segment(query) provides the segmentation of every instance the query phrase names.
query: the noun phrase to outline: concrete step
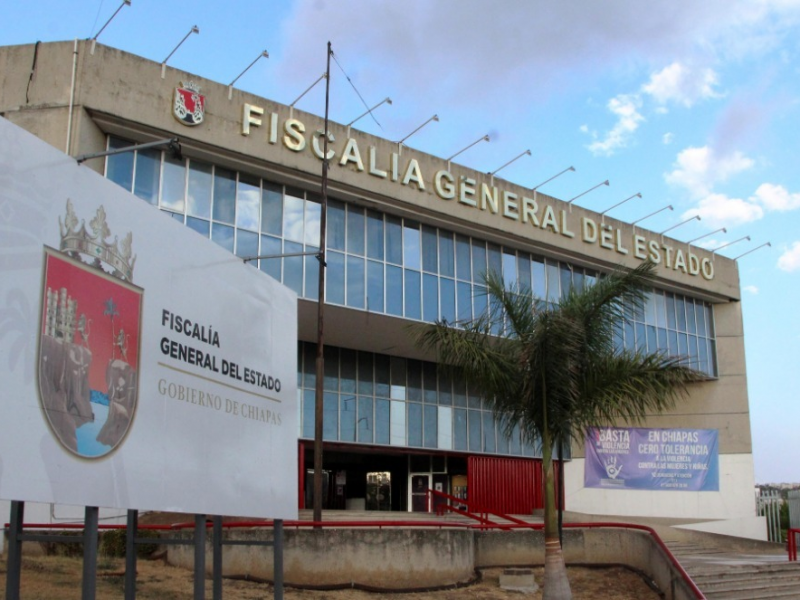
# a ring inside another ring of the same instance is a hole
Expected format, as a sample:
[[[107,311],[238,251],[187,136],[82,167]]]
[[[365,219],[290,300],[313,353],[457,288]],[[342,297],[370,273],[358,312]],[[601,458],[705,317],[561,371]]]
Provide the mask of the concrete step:
[[[779,577],[771,576],[767,582],[762,578],[752,577],[734,578],[730,578],[715,580],[708,580],[701,582],[693,578],[695,582],[704,592],[723,591],[734,591],[754,589],[766,589],[775,590],[786,587],[793,589],[800,595],[800,577]]]
[[[789,598],[797,600],[800,596],[800,588],[797,584],[788,586],[761,586],[736,589],[737,590],[707,590],[701,587],[701,589],[708,600],[759,600],[775,598]]]

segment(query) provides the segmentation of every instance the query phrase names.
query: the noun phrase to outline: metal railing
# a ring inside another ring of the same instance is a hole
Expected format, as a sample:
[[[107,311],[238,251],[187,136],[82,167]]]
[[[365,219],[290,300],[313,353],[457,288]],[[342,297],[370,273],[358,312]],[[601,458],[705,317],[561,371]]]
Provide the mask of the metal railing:
[[[757,499],[757,516],[766,516],[768,540],[772,542],[776,542],[780,543],[782,540],[780,522],[780,509],[783,501],[778,490],[761,490]]]
[[[787,533],[787,540],[788,560],[791,562],[796,562],[798,559],[797,552],[798,542],[798,538],[800,538],[800,528],[790,528]]]

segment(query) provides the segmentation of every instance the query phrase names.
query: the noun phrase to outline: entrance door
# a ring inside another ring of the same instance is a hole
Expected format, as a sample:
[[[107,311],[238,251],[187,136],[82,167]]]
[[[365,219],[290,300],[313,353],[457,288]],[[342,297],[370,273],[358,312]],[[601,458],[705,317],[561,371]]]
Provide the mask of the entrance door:
[[[428,499],[427,491],[430,487],[431,483],[431,474],[410,474],[410,484],[410,504],[412,512],[429,512]]]

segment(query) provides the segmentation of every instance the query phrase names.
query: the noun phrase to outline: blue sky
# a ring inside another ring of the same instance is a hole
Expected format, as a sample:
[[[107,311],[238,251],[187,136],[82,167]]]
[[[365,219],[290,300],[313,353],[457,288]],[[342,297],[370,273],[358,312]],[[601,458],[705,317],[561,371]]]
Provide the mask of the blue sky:
[[[609,178],[610,183],[575,201],[598,212],[640,191],[642,195],[610,213],[629,222],[670,204],[675,207],[641,223],[657,233],[696,214],[702,217],[669,233],[684,242],[726,227],[698,242],[712,249],[750,235],[719,253],[732,258],[771,242],[739,260],[753,439],[757,482],[800,481],[800,317],[800,174],[797,135],[800,112],[800,0],[707,0],[695,2],[623,0],[558,2],[511,0],[490,4],[479,0],[388,0],[216,1],[132,0],[103,32],[98,41],[161,62],[195,24],[199,28],[170,59],[169,65],[228,84],[265,48],[270,53],[236,83],[239,88],[289,104],[325,70],[325,44],[330,39],[338,62],[332,66],[331,118],[345,124],[366,110],[346,74],[370,107],[389,95],[393,99],[357,124],[366,131],[398,141],[434,114],[440,116],[406,142],[420,150],[446,158],[487,133],[492,138],[462,153],[456,161],[488,173],[529,148],[533,152],[501,171],[503,178],[530,188],[572,165],[576,168],[540,190],[566,200]],[[122,3],[116,0],[7,2],[0,32],[0,45],[92,37]],[[297,104],[300,109],[323,115],[325,89],[319,84]]]

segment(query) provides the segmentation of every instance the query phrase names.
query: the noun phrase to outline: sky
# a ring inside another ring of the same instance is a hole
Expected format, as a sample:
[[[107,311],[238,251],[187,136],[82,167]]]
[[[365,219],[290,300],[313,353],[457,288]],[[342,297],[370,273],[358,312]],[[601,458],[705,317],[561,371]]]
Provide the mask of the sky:
[[[700,2],[621,0],[505,0],[493,3],[477,0],[243,0],[215,1],[131,0],[102,32],[97,41],[162,63],[195,24],[198,28],[169,59],[170,65],[227,85],[265,50],[269,52],[237,81],[236,87],[289,105],[325,71],[326,43],[332,42],[331,119],[346,124],[388,96],[392,99],[358,122],[357,129],[398,141],[435,114],[439,116],[407,140],[407,146],[446,158],[487,134],[491,138],[461,153],[455,162],[489,173],[529,149],[501,172],[504,179],[530,188],[571,166],[576,167],[539,189],[565,201],[608,179],[610,183],[582,196],[575,203],[598,212],[641,192],[609,214],[628,223],[669,205],[674,206],[641,223],[657,233],[698,215],[669,234],[684,242],[706,235],[696,244],[712,249],[731,243],[718,253],[739,261],[756,483],[800,482],[800,302],[800,175],[797,137],[800,105],[800,0],[704,0]],[[121,0],[38,0],[34,2],[4,2],[0,45],[92,38],[122,4]],[[321,116],[324,112],[324,85],[317,85],[297,102],[298,108]]]

